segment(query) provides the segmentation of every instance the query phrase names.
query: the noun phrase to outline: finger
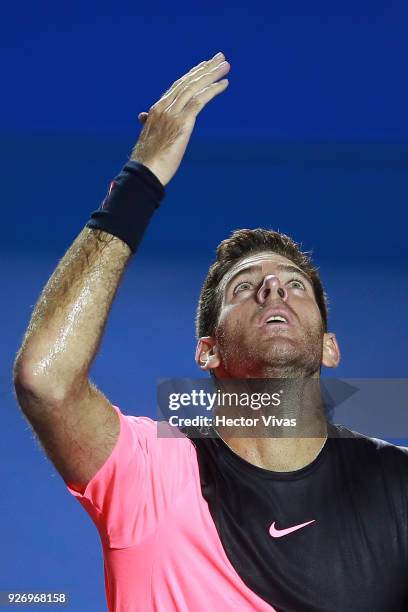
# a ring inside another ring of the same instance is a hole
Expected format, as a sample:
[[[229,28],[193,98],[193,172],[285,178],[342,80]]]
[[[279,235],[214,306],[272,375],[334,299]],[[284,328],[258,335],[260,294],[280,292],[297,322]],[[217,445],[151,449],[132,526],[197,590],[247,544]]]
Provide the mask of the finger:
[[[220,52],[210,59],[202,62],[196,66],[195,66],[187,73],[174,82],[168,90],[164,93],[160,99],[154,106],[159,110],[164,110],[164,108],[169,106],[174,100],[180,90],[182,89],[192,80],[203,73],[207,69],[214,67],[225,59],[224,54]]]
[[[230,65],[228,62],[224,61],[204,73],[200,76],[189,82],[175,99],[171,106],[166,110],[176,113],[181,112],[191,98],[213,83],[226,75],[230,69]]]
[[[220,52],[215,55],[209,60],[202,61],[197,65],[190,69],[190,71],[188,72],[173,83],[171,87],[165,92],[166,96],[169,92],[174,93],[178,86],[184,84],[207,68],[218,64],[225,59],[224,53]]]
[[[190,69],[187,73],[183,75],[178,79],[174,82],[172,84],[170,87],[163,95],[167,95],[172,92],[176,89],[178,85],[185,81],[188,77],[194,74],[203,67],[208,64],[208,60],[206,60],[201,62],[197,65]]]
[[[228,79],[221,79],[223,80],[211,84],[191,98],[182,111],[195,117],[210,100],[225,90],[229,84]]]

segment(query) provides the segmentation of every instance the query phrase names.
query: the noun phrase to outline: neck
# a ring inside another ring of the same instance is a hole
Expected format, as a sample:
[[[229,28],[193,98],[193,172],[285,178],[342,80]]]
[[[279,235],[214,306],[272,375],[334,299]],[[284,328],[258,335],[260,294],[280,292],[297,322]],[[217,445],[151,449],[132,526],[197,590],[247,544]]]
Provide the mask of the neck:
[[[245,460],[259,467],[275,471],[293,471],[305,467],[315,459],[324,445],[327,435],[327,423],[324,406],[320,392],[320,378],[304,378],[302,379],[271,379],[236,381],[228,380],[218,381],[217,385],[220,391],[228,397],[239,398],[233,405],[219,404],[214,412],[217,432],[229,447]],[[253,409],[253,399],[259,400],[263,396],[266,405],[268,398],[273,398],[270,404]],[[247,401],[242,404],[242,399],[245,395]]]
[[[327,437],[327,433],[322,431],[320,437],[306,438],[262,439],[252,438],[241,438],[229,437],[223,438],[224,442],[239,456],[254,465],[268,470],[280,472],[288,472],[301,469],[313,462],[323,448]]]

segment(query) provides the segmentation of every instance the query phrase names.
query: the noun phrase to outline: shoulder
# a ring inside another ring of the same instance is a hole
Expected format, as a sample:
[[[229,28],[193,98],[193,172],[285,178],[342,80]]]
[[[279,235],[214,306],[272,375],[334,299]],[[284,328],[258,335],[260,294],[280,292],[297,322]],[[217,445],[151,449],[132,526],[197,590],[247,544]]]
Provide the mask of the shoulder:
[[[163,453],[170,452],[184,452],[191,453],[194,449],[193,445],[186,435],[176,427],[172,427],[167,421],[158,421],[146,416],[138,416],[123,414],[117,406],[114,406],[120,420],[121,429],[120,432],[120,440],[122,446],[126,446],[130,439],[140,447],[142,451],[147,452]]]
[[[91,516],[98,528],[101,537],[112,547],[127,547],[140,542],[148,533],[152,533],[169,508],[185,491],[189,483],[198,481],[197,461],[193,445],[180,431],[173,428],[166,422],[157,421],[145,416],[124,415],[119,408],[114,405],[120,421],[120,430],[118,439],[112,452],[101,468],[90,481],[82,493],[68,487],[69,491],[77,498]]]
[[[350,429],[340,424],[331,424],[329,430],[331,437],[341,440],[342,445],[360,455],[370,458],[375,462],[387,466],[394,466],[399,465],[408,472],[408,447],[396,445],[383,439],[372,437]]]

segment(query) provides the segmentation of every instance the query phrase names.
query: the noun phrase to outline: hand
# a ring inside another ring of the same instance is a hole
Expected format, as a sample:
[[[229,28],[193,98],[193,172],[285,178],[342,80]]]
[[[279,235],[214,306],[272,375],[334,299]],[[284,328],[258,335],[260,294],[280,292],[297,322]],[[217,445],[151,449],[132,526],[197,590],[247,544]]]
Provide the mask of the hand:
[[[177,171],[183,157],[193,129],[197,115],[206,104],[214,97],[226,89],[229,83],[227,79],[218,80],[229,72],[230,66],[221,52],[211,59],[200,63],[175,82],[151,108],[148,113],[144,112],[140,113],[138,117],[144,127],[132,152],[131,159],[139,162],[148,167],[165,186]]]

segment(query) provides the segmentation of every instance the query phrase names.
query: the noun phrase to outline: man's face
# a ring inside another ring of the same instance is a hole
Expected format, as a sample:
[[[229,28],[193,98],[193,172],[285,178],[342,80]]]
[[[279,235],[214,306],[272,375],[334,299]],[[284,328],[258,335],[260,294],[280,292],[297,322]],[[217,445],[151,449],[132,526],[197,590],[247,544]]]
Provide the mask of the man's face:
[[[291,260],[269,251],[249,256],[234,265],[223,278],[219,287],[222,297],[222,301],[216,335],[216,339],[222,363],[218,375],[237,378],[254,377],[305,376],[318,375],[322,359],[324,331],[322,319],[315,297],[313,287],[307,276]]]

